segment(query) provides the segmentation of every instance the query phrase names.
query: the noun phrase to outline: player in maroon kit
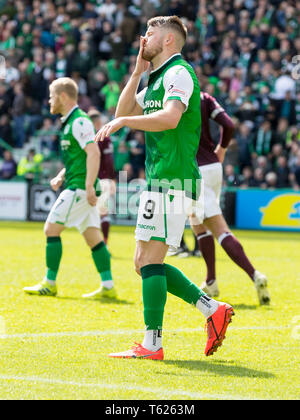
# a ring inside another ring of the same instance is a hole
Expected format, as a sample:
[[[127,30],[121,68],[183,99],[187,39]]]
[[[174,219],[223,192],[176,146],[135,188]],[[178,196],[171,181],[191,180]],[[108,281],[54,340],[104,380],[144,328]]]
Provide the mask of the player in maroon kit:
[[[110,224],[109,209],[109,199],[116,191],[115,175],[113,153],[113,146],[109,137],[106,137],[103,142],[98,144],[100,151],[100,166],[98,176],[100,180],[101,190],[101,194],[97,201],[96,207],[97,207],[101,221],[101,227],[105,244],[107,244]],[[106,288],[102,287],[90,293],[83,295],[84,298],[92,299],[96,300],[101,299],[104,297],[113,298],[117,298],[117,293],[113,283],[113,281],[106,281]],[[96,133],[102,126],[101,115],[98,111],[93,109],[88,112],[88,115],[92,120]]]
[[[191,225],[198,242],[199,248],[205,261],[207,268],[207,276],[206,280],[200,287],[210,296],[218,296],[219,292],[215,272],[215,251],[214,236],[232,260],[246,272],[254,283],[257,291],[260,304],[269,304],[270,300],[270,296],[267,287],[267,277],[255,269],[247,257],[240,243],[230,230],[224,218],[219,204],[222,185],[223,172],[222,167],[226,151],[234,132],[234,125],[232,121],[221,106],[213,97],[206,93],[201,93],[201,111],[202,125],[201,136],[197,156],[197,160],[204,182],[204,220],[203,224],[197,224],[197,219],[194,217],[191,221]],[[220,141],[216,147],[211,136],[209,123],[209,119],[213,120],[221,126],[221,132]]]
[[[109,198],[115,195],[116,191],[115,173],[113,151],[113,146],[111,141],[109,137],[106,137],[103,141],[98,143],[101,155],[100,167],[98,176],[100,180],[101,188],[102,193],[98,200],[97,205],[98,210],[101,218],[101,227],[103,234],[105,244],[107,245],[110,225],[109,207],[108,209],[109,202]],[[102,126],[101,115],[97,110],[90,110],[88,114],[92,121],[94,125],[96,132],[98,132]]]

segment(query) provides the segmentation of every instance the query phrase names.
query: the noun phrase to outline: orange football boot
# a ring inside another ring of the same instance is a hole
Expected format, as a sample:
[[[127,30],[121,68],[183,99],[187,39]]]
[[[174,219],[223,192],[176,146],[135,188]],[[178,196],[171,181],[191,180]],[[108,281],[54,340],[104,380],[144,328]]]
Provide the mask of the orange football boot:
[[[138,343],[135,343],[135,344],[130,350],[118,353],[112,353],[108,355],[108,357],[117,358],[141,358],[155,360],[163,360],[164,356],[162,347],[157,351],[152,351],[148,350]]]
[[[225,338],[225,334],[228,326],[230,322],[232,322],[231,318],[234,314],[233,308],[228,304],[224,303],[220,303],[219,307],[215,313],[207,319],[206,325],[206,329],[208,334],[208,340],[206,345],[205,352],[206,356],[209,356],[216,352],[218,348],[222,345],[222,343]]]

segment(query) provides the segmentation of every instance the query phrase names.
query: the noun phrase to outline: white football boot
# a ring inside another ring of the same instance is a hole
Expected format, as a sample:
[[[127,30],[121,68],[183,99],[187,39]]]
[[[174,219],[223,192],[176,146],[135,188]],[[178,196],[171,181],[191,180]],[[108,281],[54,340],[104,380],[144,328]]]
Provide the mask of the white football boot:
[[[255,287],[257,292],[260,305],[269,305],[270,303],[270,296],[269,292],[267,288],[267,277],[263,274],[256,270],[255,270],[253,278]]]
[[[214,280],[212,284],[209,285],[205,282],[204,281],[200,287],[203,291],[204,292],[210,297],[218,297],[220,293],[219,290],[217,282],[217,280]]]

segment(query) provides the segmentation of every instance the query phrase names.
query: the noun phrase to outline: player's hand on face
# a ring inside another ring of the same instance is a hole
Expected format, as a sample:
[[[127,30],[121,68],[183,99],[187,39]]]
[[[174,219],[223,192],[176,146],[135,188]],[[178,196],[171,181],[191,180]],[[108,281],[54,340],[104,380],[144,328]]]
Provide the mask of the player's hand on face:
[[[86,196],[88,203],[92,206],[96,206],[97,200],[96,191],[95,193],[95,188],[92,186],[86,188]]]
[[[104,140],[107,137],[112,134],[116,132],[124,126],[124,119],[121,117],[113,120],[103,126],[97,133],[94,141],[97,143]]]
[[[63,182],[64,181],[60,178],[58,177],[54,177],[56,178],[51,179],[50,184],[51,188],[56,192],[61,186]]]
[[[150,65],[150,62],[143,59],[143,54],[145,45],[147,41],[146,38],[141,36],[140,39],[140,45],[139,52],[137,58],[135,70],[136,73],[141,74],[148,70]]]

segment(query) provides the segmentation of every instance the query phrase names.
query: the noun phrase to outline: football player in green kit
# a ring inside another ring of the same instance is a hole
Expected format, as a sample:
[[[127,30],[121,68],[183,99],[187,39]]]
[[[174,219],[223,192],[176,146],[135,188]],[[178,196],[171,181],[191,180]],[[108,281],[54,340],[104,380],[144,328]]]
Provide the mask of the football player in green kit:
[[[110,256],[99,231],[100,225],[98,212],[96,208],[97,198],[97,192],[100,192],[98,175],[100,159],[99,147],[94,143],[95,133],[93,123],[86,113],[81,110],[77,104],[78,89],[76,84],[71,78],[59,78],[50,84],[50,113],[55,114],[61,114],[62,129],[60,143],[63,162],[65,166],[50,183],[53,190],[57,191],[64,183],[65,187],[52,208],[45,223],[44,231],[47,239],[46,248],[46,274],[42,282],[32,287],[25,287],[24,291],[29,294],[44,296],[57,296],[56,280],[62,255],[62,248],[61,233],[65,228],[76,227],[83,236],[87,244],[91,249],[93,259],[101,279],[101,284],[97,293],[93,292],[93,296],[115,298],[116,294],[111,273]]]
[[[162,345],[162,330],[164,310],[168,292],[195,306],[207,319],[208,338],[205,350],[207,356],[213,354],[222,343],[228,325],[234,312],[232,306],[211,299],[179,270],[171,265],[163,263],[170,245],[179,246],[187,216],[193,213],[203,218],[203,208],[201,188],[201,177],[196,162],[196,156],[201,131],[200,88],[195,74],[192,68],[181,56],[181,51],[185,43],[187,34],[186,28],[177,16],[152,18],[148,22],[146,36],[140,38],[140,48],[134,72],[119,99],[115,119],[104,126],[96,135],[96,141],[101,141],[124,126],[137,130],[145,130],[146,140],[146,176],[148,188],[141,194],[136,231],[136,247],[135,262],[136,270],[142,278],[145,329],[145,336],[142,344],[137,344],[127,351],[118,353],[111,353],[109,357],[126,358],[145,358],[162,360],[164,356]],[[147,88],[137,94],[137,90],[143,73],[149,69],[151,62],[152,66]]]

